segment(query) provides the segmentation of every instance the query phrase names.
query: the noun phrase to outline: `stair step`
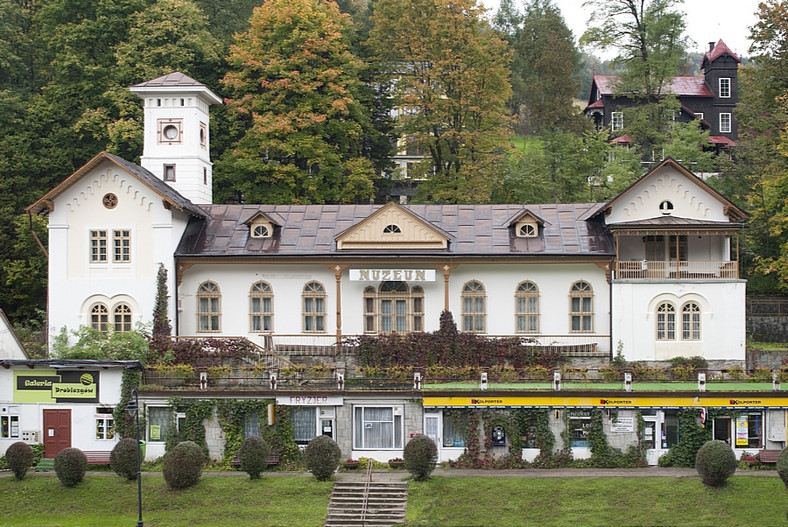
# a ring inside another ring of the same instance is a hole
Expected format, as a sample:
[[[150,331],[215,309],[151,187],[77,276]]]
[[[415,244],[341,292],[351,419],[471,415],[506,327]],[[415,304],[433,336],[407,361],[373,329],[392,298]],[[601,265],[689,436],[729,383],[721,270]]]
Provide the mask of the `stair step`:
[[[337,482],[333,488],[325,522],[325,527],[352,527],[356,526],[377,527],[389,527],[405,523],[408,484],[401,482]],[[361,517],[361,510],[366,507],[363,521]]]

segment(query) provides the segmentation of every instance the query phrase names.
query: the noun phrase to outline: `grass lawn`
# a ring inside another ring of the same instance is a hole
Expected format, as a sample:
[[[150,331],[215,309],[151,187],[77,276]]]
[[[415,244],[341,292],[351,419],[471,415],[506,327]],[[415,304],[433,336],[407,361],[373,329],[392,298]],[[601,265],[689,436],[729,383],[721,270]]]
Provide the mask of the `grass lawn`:
[[[162,476],[143,476],[143,518],[145,527],[207,526],[214,527],[290,526],[321,527],[324,523],[332,486],[332,482],[319,482],[308,476],[278,477],[263,477],[255,482],[244,476],[204,476],[194,488],[180,491],[169,491]],[[55,476],[29,473],[23,481],[17,482],[11,477],[0,478],[0,499],[3,504],[0,520],[2,527],[115,527],[127,527],[135,525],[137,520],[137,484],[116,476],[87,476],[82,483],[73,488],[63,487]]]
[[[732,527],[785,524],[788,495],[779,477],[735,476],[722,489],[706,489],[697,477],[502,478],[437,476],[424,483],[411,482],[408,501],[407,524],[411,526],[469,527],[508,526],[695,526]],[[169,491],[161,476],[143,476],[143,518],[146,526],[318,527],[323,525],[333,482],[318,482],[308,476],[280,476],[251,481],[245,476],[204,476],[196,487],[182,491]],[[54,476],[31,473],[20,483],[9,477],[0,477],[0,495],[3,505],[0,521],[1,526],[53,527],[130,526],[137,520],[136,484],[114,476],[87,476],[83,483],[74,488],[64,488]]]
[[[706,489],[698,478],[645,477],[609,478],[511,478],[503,479],[470,477],[466,478],[436,477],[425,483],[410,482],[407,517],[409,526],[423,525],[447,527],[530,526],[677,526],[688,527],[699,526],[728,527],[785,525],[788,506],[788,494],[781,480],[775,477],[737,476],[728,480],[727,486],[719,489]]]

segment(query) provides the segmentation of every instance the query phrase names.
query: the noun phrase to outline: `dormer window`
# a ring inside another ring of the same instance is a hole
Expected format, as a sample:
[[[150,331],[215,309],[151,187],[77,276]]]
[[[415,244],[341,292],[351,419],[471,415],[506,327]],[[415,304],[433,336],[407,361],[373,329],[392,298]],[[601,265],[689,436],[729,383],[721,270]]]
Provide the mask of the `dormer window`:
[[[536,237],[538,233],[538,229],[536,225],[531,223],[523,223],[518,226],[517,233],[517,237]]]
[[[253,224],[251,227],[251,236],[254,238],[266,238],[271,237],[272,233],[271,226],[266,224]]]
[[[398,225],[394,224],[389,224],[384,227],[383,232],[385,234],[401,234],[402,232],[401,228]]]
[[[660,203],[659,208],[662,214],[665,215],[670,215],[672,212],[674,207],[671,201],[665,200]]]

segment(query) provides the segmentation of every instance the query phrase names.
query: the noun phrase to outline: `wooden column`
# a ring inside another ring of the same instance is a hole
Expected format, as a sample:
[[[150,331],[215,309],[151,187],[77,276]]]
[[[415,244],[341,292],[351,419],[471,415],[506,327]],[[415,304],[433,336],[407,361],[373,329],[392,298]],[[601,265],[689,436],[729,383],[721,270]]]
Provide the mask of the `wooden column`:
[[[337,353],[341,352],[342,330],[341,299],[341,275],[343,270],[348,268],[348,265],[336,265],[330,268],[334,269],[336,285],[336,343]]]
[[[437,267],[443,272],[444,278],[444,310],[449,312],[449,282],[450,274],[453,269],[458,266],[455,264],[446,264]]]

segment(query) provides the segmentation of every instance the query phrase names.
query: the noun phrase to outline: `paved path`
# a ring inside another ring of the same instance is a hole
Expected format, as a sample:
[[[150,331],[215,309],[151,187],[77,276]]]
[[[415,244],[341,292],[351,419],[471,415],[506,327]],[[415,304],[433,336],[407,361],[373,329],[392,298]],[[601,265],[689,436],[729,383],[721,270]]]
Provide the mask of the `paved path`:
[[[697,470],[690,468],[674,468],[649,467],[645,468],[621,469],[577,468],[542,469],[513,469],[493,470],[471,469],[448,469],[438,468],[431,474],[435,476],[462,477],[552,478],[613,477],[698,477]],[[411,474],[404,470],[394,470],[382,469],[373,471],[373,481],[384,482],[389,481],[393,482],[407,480]],[[336,474],[336,481],[352,481],[363,480],[365,470],[341,471]],[[776,470],[737,470],[734,476],[779,477]],[[246,473],[241,471],[203,471],[203,477],[248,477]],[[262,477],[312,477],[309,472],[283,472],[273,471],[264,473]],[[88,471],[87,476],[117,476],[111,471]],[[35,475],[43,475],[56,476],[54,471],[36,472]],[[12,477],[12,472],[0,470],[0,477]],[[144,472],[143,476],[161,475],[161,472]]]

